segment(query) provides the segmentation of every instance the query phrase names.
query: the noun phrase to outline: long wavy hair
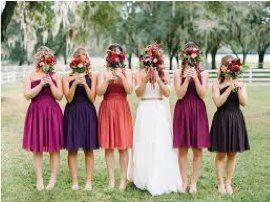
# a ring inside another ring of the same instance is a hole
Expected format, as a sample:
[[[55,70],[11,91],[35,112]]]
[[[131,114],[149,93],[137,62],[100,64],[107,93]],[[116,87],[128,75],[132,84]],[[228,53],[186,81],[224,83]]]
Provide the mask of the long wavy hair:
[[[92,73],[91,69],[91,65],[90,58],[85,48],[81,47],[80,47],[76,49],[75,50],[72,55],[73,58],[72,61],[76,58],[77,58],[82,55],[84,55],[86,57],[86,61],[88,62],[86,62],[85,71],[87,76],[91,77],[91,73]],[[70,66],[72,69],[72,65],[73,65],[71,61]],[[71,72],[70,75],[73,75],[73,72]]]
[[[183,50],[180,50],[180,55],[179,59],[180,58],[182,62],[181,63],[181,78],[183,78],[184,72],[186,68],[187,61],[186,56],[186,49],[191,48],[195,48],[199,50],[200,50],[198,46],[193,42],[190,42],[186,43]],[[199,77],[200,75],[200,66],[198,61],[196,64],[195,62],[195,69],[198,74]]]
[[[222,67],[227,67],[228,64],[235,59],[232,55],[227,55],[223,56],[221,60],[221,64],[219,68],[218,75],[218,80],[221,85],[223,83],[225,79],[225,75],[223,71],[222,73]]]

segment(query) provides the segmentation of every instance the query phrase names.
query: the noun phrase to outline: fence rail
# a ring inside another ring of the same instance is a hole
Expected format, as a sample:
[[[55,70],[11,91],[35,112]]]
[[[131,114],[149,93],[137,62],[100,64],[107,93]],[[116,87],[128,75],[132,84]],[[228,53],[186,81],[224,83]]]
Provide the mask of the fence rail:
[[[9,68],[11,71],[6,70],[1,72],[1,84],[16,84],[22,82],[24,77],[25,77],[26,73],[32,67],[26,66],[22,66],[24,67],[16,68]],[[245,71],[242,77],[242,80],[246,82],[252,83],[259,82],[266,83],[270,83],[270,69],[266,68],[267,69],[258,69],[250,68]],[[206,70],[209,74],[209,80],[210,82],[214,82],[217,78],[217,71],[216,69],[212,70]],[[62,75],[66,74],[69,72],[65,69],[63,68],[56,72],[60,73]],[[170,70],[169,72],[170,74],[172,80],[173,76],[174,70]],[[98,69],[94,69],[94,73],[98,71]],[[8,67],[2,67],[2,71],[3,69]],[[134,73],[138,70],[136,70],[132,72]]]

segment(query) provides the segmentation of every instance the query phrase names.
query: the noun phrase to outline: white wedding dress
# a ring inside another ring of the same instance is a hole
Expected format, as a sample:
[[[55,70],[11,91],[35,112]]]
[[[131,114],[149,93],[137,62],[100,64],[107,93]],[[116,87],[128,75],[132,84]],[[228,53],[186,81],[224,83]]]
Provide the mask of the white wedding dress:
[[[144,94],[138,105],[134,131],[133,144],[133,151],[129,162],[128,175],[128,179],[134,182],[137,188],[147,190],[153,195],[160,195],[165,193],[176,192],[180,190],[182,185],[182,181],[180,175],[177,156],[177,151],[173,149],[172,142],[172,132],[170,108],[168,99],[162,96],[157,83],[153,90],[150,83],[148,83]],[[151,98],[163,98],[163,100],[151,100]],[[148,100],[142,100],[146,98]]]

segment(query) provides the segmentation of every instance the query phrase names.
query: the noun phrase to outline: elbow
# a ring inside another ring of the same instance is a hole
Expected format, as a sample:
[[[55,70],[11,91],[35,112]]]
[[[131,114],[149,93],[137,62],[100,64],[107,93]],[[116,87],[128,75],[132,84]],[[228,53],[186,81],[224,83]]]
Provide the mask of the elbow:
[[[24,96],[26,100],[30,100],[32,98],[28,95],[24,95]]]

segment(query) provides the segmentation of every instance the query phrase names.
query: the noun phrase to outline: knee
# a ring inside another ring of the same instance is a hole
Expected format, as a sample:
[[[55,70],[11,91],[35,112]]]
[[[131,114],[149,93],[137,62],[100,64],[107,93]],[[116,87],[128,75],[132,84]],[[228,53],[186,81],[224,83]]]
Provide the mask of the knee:
[[[106,149],[105,151],[105,155],[113,155],[114,151],[113,149]]]
[[[180,156],[182,157],[187,156],[188,150],[187,148],[179,148],[179,153],[178,151],[179,155]]]
[[[216,160],[220,161],[224,160],[224,159],[226,155],[226,153],[217,153],[216,156]]]
[[[85,157],[88,158],[92,158],[93,156],[93,151],[85,151]]]
[[[68,154],[69,158],[71,155],[72,157],[77,156],[77,151],[69,151]]]
[[[193,157],[196,158],[202,158],[202,150],[200,149],[201,150],[197,149],[195,150],[193,150]]]
[[[236,157],[236,153],[232,152],[228,153],[227,152],[227,156],[228,160],[234,160]]]

